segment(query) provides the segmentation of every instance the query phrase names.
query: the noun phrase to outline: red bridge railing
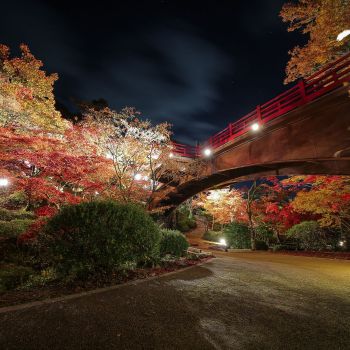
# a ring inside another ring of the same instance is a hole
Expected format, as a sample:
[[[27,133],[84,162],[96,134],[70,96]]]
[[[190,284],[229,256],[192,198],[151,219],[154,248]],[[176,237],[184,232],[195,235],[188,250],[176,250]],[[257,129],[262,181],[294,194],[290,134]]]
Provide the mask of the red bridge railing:
[[[180,143],[172,142],[173,146],[173,153],[181,157],[195,158],[200,156],[199,151],[199,147],[181,144]]]
[[[336,88],[340,86],[345,82],[350,80],[350,52],[304,80],[300,80],[298,83],[288,90],[265,103],[257,106],[254,110],[238,120],[229,124],[226,128],[212,136],[202,145],[196,147],[174,143],[174,153],[180,156],[193,158],[201,156],[203,148],[208,147],[214,150],[228,142],[250,131],[254,123],[258,123],[260,126],[267,123],[272,120],[279,117],[296,108],[310,102]]]

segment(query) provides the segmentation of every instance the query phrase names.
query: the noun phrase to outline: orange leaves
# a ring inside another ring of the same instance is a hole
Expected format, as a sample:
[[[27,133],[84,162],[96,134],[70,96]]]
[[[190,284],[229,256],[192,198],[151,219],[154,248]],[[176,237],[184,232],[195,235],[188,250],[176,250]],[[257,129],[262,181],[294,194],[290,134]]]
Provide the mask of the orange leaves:
[[[66,128],[68,123],[61,118],[60,114],[55,108],[55,101],[53,93],[53,84],[59,77],[55,74],[47,75],[42,69],[43,63],[35,58],[26,45],[21,44],[21,57],[17,57],[11,58],[9,48],[0,44],[0,126],[16,125],[16,127],[25,130],[38,129],[42,129],[54,132],[61,132]]]
[[[301,213],[317,215],[321,226],[340,226],[341,220],[350,218],[350,181],[349,177],[341,176],[317,176],[317,180],[313,182],[312,187],[307,190],[298,192],[292,203],[292,206],[294,210]],[[304,179],[306,183],[308,177]]]
[[[328,63],[348,51],[349,51],[349,39],[341,41],[337,41],[337,35],[345,29],[350,28],[350,7],[348,1],[338,0],[300,0],[296,3],[286,3],[283,7],[280,13],[283,21],[289,23],[288,31],[300,30],[304,34],[308,36],[308,41],[305,46],[301,47],[297,46],[289,52],[291,57],[286,68],[286,76],[285,83],[291,82],[301,77],[306,77],[310,75],[321,66]]]

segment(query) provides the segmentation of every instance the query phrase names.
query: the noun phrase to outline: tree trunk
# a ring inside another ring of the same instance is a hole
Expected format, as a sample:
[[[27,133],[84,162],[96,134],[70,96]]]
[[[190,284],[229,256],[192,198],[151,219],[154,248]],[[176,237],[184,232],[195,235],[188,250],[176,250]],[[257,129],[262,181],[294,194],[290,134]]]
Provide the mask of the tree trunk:
[[[254,251],[256,250],[256,239],[255,234],[251,233],[251,250]]]

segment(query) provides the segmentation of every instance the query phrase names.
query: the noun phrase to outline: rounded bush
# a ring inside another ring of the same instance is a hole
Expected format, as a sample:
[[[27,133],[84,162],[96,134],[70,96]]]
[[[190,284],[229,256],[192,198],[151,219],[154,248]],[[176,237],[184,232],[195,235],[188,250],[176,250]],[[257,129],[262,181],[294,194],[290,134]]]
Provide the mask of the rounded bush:
[[[18,219],[19,220],[31,219],[35,219],[36,217],[34,213],[25,211],[23,210],[11,210],[3,208],[0,208],[0,220],[3,221],[9,221]]]
[[[256,250],[268,250],[269,248],[266,242],[265,241],[257,240],[256,243]]]
[[[110,272],[116,269],[121,269],[126,266],[150,263],[157,259],[159,254],[160,229],[142,208],[133,204],[124,204],[108,201],[97,201],[64,207],[58,214],[50,219],[44,229],[44,233],[39,236],[41,246],[47,247],[50,255],[49,261],[54,259],[59,271],[77,278],[86,278],[91,274],[103,272]]]
[[[224,236],[222,231],[214,231],[208,230],[203,234],[202,239],[213,242],[219,242],[221,238],[225,237]]]
[[[14,265],[6,265],[4,266],[0,266],[0,292],[5,292],[3,291],[14,289],[24,283],[28,280],[30,276],[35,274],[34,270],[29,267]]]
[[[29,227],[34,221],[35,220],[25,219],[13,219],[15,220],[7,221],[0,221],[0,236],[2,236],[6,238],[16,238],[26,231]]]
[[[248,226],[242,223],[234,222],[225,227],[224,232],[225,237],[227,245],[230,247],[237,249],[249,249],[251,246],[250,235]]]
[[[164,255],[169,254],[175,256],[183,256],[186,252],[189,246],[189,244],[187,240],[184,235],[180,232],[176,230],[170,230],[164,229],[161,231],[160,252],[161,256],[166,256]]]
[[[321,250],[327,248],[327,241],[324,233],[321,229],[316,221],[305,221],[295,225],[287,231],[286,235],[290,238],[296,239],[300,247],[301,248],[307,250]]]

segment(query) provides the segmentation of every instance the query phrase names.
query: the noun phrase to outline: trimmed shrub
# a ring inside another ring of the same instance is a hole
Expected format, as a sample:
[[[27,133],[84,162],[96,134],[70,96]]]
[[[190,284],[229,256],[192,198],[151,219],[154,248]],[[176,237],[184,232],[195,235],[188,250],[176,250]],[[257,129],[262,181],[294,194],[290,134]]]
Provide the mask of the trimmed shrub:
[[[257,240],[256,243],[256,250],[268,250],[269,247],[268,246],[266,242],[265,241]]]
[[[327,241],[324,232],[320,228],[316,221],[305,221],[295,225],[286,232],[287,237],[295,239],[298,243],[301,248],[307,250],[319,250],[326,249],[327,245]]]
[[[266,246],[274,238],[274,234],[273,232],[268,226],[264,224],[259,224],[255,229],[257,236],[258,240],[266,243]]]
[[[272,251],[275,252],[283,250],[283,245],[279,244],[276,244],[272,246]]]
[[[222,237],[223,239],[224,235],[222,231],[214,231],[208,230],[210,231],[206,231],[203,235],[202,238],[205,240],[213,242],[219,242]]]
[[[187,232],[191,229],[190,228],[187,221],[183,220],[179,221],[177,221],[176,225],[176,229],[182,232]]]
[[[186,252],[189,246],[188,242],[184,235],[178,230],[174,230],[162,229],[161,231],[160,252],[160,256],[164,256],[168,254],[179,257],[185,255]]]
[[[64,207],[57,215],[49,219],[43,232],[39,237],[39,243],[43,248],[47,247],[49,253],[48,262],[53,261],[58,271],[72,278],[84,279],[96,273],[109,273],[117,269],[122,269],[127,266],[153,263],[159,256],[160,229],[146,212],[140,206],[132,204],[125,204],[109,201],[95,201]]]
[[[193,229],[197,227],[197,223],[196,223],[195,219],[191,218],[190,220],[189,218],[188,225],[190,229]]]
[[[35,220],[23,219],[13,219],[15,220],[7,221],[0,221],[0,236],[2,236],[6,238],[16,238],[26,231],[29,227],[34,221]]]
[[[28,202],[28,200],[26,194],[22,191],[15,191],[6,197],[1,199],[1,205],[7,208],[16,209],[22,208],[26,206]]]
[[[4,208],[0,208],[0,221],[9,221],[17,219],[23,220],[26,219],[35,219],[36,217],[34,213],[22,210],[9,210]]]
[[[196,227],[196,222],[194,218],[190,216],[190,214],[189,210],[185,207],[181,207],[177,210],[176,215],[176,229],[182,232],[186,232]]]
[[[230,247],[237,249],[249,249],[251,246],[250,235],[248,226],[242,223],[234,222],[225,227],[224,232],[225,237],[227,245]]]
[[[34,270],[29,267],[14,265],[6,265],[0,267],[0,291],[3,292],[9,290],[14,289],[24,283],[28,280],[30,276],[34,274]]]

